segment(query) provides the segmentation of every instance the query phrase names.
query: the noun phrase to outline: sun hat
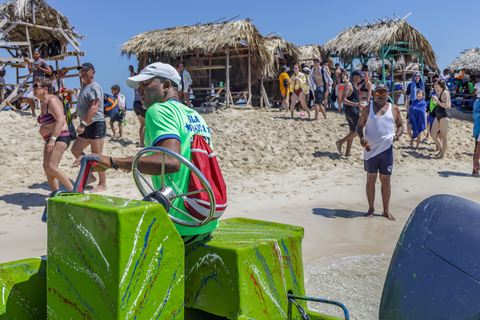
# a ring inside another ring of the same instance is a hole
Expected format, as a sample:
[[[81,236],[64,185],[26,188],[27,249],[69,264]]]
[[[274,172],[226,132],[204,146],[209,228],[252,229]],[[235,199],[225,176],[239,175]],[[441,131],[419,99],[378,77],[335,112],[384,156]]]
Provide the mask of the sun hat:
[[[82,64],[82,65],[77,67],[77,70],[83,69],[82,68],[95,70],[93,64],[87,62],[87,63]]]
[[[160,77],[168,79],[175,83],[179,86],[181,80],[180,76],[177,71],[174,67],[165,63],[157,62],[151,64],[146,67],[137,75],[127,78],[126,82],[128,86],[134,89],[138,89],[139,83],[156,77]]]

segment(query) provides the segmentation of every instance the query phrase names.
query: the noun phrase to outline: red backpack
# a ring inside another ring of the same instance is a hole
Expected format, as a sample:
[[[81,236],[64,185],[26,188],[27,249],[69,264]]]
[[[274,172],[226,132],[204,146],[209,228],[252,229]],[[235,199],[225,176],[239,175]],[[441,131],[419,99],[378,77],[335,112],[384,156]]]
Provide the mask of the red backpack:
[[[227,197],[226,186],[219,166],[214,152],[201,135],[195,135],[191,148],[191,161],[203,174],[209,182],[214,194],[216,206],[215,213],[212,220],[218,219],[225,211],[227,206]],[[210,204],[207,192],[201,192],[184,198],[184,203],[189,213],[193,216],[199,219],[205,219],[210,214]],[[200,190],[204,188],[199,179],[195,174],[191,172],[188,192]]]

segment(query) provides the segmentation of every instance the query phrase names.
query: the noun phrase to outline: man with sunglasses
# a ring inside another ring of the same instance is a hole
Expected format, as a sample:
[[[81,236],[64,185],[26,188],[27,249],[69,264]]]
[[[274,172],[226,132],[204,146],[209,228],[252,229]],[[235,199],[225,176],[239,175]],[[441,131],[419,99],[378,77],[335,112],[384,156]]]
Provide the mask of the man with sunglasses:
[[[78,136],[73,144],[71,152],[77,158],[84,154],[84,150],[90,145],[92,153],[101,154],[103,150],[104,142],[104,138],[106,131],[106,124],[104,114],[104,102],[103,91],[100,85],[94,79],[95,71],[94,66],[90,63],[85,63],[76,69],[80,71],[80,75],[82,80],[83,86],[78,96],[76,112],[72,116],[72,118],[80,117],[80,124],[77,128]],[[106,172],[99,172],[99,185],[89,192],[94,193],[101,192],[107,190],[106,179]],[[96,182],[96,178],[91,174],[89,178],[88,183]]]
[[[367,172],[367,178],[366,191],[369,208],[364,217],[372,218],[374,214],[375,185],[377,179],[378,171],[380,173],[381,189],[383,204],[383,210],[382,215],[390,220],[395,220],[389,209],[389,204],[391,192],[390,177],[392,172],[393,162],[393,142],[398,141],[404,130],[402,118],[398,107],[388,102],[388,86],[384,84],[378,84],[374,91],[374,101],[370,106],[366,106],[362,111],[356,128],[356,132],[360,138],[361,145],[365,148],[364,153],[364,165]],[[364,135],[363,127],[367,127]]]

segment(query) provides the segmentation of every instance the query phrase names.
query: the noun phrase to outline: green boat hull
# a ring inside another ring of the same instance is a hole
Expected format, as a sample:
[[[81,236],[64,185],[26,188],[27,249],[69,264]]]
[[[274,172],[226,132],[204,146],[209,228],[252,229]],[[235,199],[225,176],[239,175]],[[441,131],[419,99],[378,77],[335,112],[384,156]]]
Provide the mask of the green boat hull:
[[[0,264],[0,287],[2,294],[0,305],[0,319],[211,319],[257,319],[302,319],[294,307],[290,318],[287,291],[299,296],[305,296],[301,247],[304,228],[275,223],[248,219],[229,219],[220,221],[220,226],[213,233],[211,241],[185,245],[162,206],[147,202],[95,195],[76,195],[49,199],[48,208],[48,256]],[[337,319],[307,310],[305,301],[298,301],[312,319]]]

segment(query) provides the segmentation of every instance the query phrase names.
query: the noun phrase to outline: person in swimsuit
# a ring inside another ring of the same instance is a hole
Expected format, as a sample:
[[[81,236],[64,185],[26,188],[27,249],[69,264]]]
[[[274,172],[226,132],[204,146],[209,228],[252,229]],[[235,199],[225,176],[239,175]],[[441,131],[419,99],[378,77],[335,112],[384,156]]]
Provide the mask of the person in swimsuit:
[[[381,190],[383,206],[383,216],[390,220],[395,220],[389,209],[389,204],[391,193],[390,176],[391,178],[393,163],[393,143],[398,140],[404,130],[402,118],[398,107],[388,102],[388,86],[384,84],[380,84],[375,87],[373,104],[364,108],[358,121],[356,128],[356,132],[360,138],[361,145],[365,148],[364,153],[364,164],[367,175],[366,193],[369,207],[365,217],[372,218],[374,214],[375,185],[377,179],[378,171],[380,174]],[[363,130],[366,125],[365,136]]]
[[[347,146],[345,156],[347,157],[351,156],[351,147],[354,139],[357,135],[356,130],[357,123],[360,115],[359,107],[360,101],[359,94],[359,90],[358,86],[363,79],[365,75],[359,70],[354,70],[352,74],[353,76],[353,80],[345,85],[344,90],[342,96],[342,100],[345,112],[345,116],[348,123],[349,129],[349,134],[342,139],[336,142],[337,149],[340,154],[342,153],[341,148],[343,143],[347,142]]]
[[[435,116],[436,117],[432,125],[431,135],[439,151],[435,156],[441,158],[443,158],[446,152],[447,146],[447,134],[449,129],[451,101],[450,94],[446,86],[445,80],[439,80],[435,85],[435,91],[439,95],[432,96],[433,102],[438,104],[434,110]],[[439,138],[443,141],[440,144]],[[438,130],[440,132],[438,135]]]
[[[57,96],[49,93],[53,91],[52,83],[49,79],[43,78],[37,78],[33,86],[34,95],[41,101],[41,113],[37,120],[40,125],[39,132],[45,142],[43,167],[51,190],[59,190],[59,181],[69,190],[73,190],[73,186],[71,182],[64,172],[59,167],[60,160],[70,143],[70,134],[65,117],[63,104]]]
[[[313,59],[314,65],[310,72],[310,76],[311,82],[314,86],[312,89],[314,90],[314,95],[315,99],[314,104],[315,113],[314,120],[317,120],[319,112],[320,111],[326,120],[326,115],[324,103],[324,99],[326,91],[325,76],[325,71],[321,65],[319,58]]]
[[[307,79],[305,75],[300,71],[300,65],[295,63],[294,69],[294,73],[290,80],[292,93],[290,107],[291,116],[293,119],[295,104],[298,98],[300,100],[302,108],[308,113],[308,117],[310,118],[310,112],[306,105],[306,94],[308,94],[308,88]]]
[[[342,107],[343,93],[345,89],[345,85],[350,82],[350,78],[347,71],[345,69],[341,69],[342,71],[341,78],[336,88],[336,93],[338,104],[338,109],[341,114],[344,112]]]

